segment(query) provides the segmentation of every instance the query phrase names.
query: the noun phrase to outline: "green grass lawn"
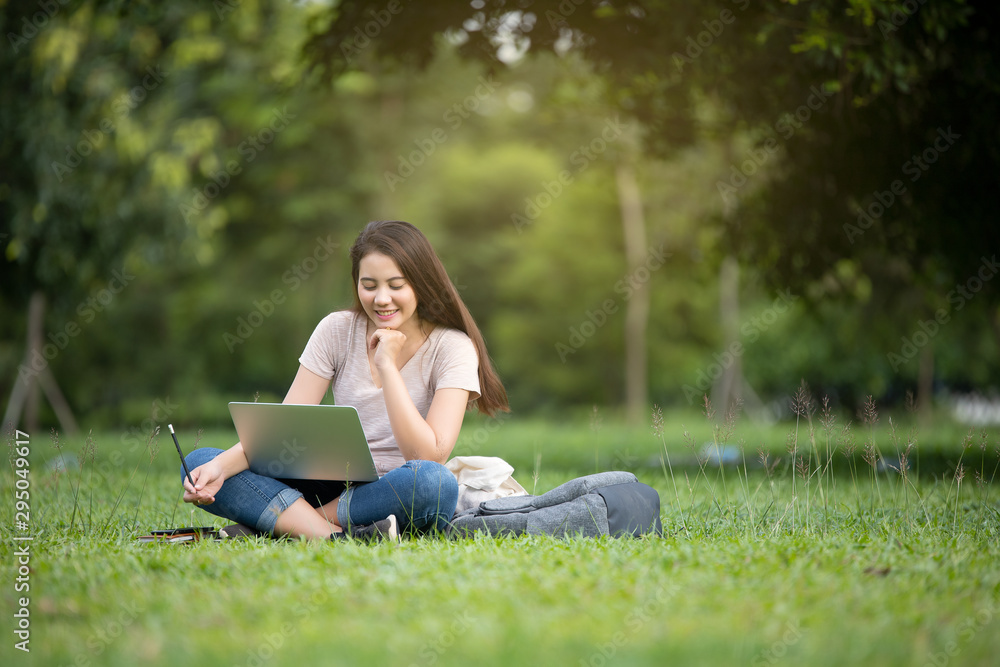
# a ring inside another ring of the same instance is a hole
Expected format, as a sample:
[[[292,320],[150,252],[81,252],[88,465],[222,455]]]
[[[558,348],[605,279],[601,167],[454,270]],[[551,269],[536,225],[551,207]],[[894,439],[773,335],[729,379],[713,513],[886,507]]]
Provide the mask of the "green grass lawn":
[[[255,540],[173,546],[137,544],[134,537],[156,527],[225,523],[181,502],[176,460],[169,434],[160,434],[155,457],[113,432],[92,435],[97,450],[90,459],[84,439],[62,439],[60,452],[47,434],[30,434],[30,542],[16,541],[14,466],[3,471],[2,554],[4,617],[0,664],[42,665],[479,665],[993,665],[1000,653],[1000,546],[997,539],[1000,497],[993,485],[997,431],[981,432],[945,424],[912,433],[906,423],[897,432],[901,452],[912,435],[918,441],[908,474],[873,468],[862,459],[868,439],[889,462],[897,453],[887,419],[873,431],[855,426],[856,457],[843,456],[850,442],[831,430],[830,447],[815,415],[812,436],[806,423],[771,426],[736,425],[732,435],[690,415],[666,415],[662,440],[648,427],[627,429],[610,416],[583,415],[560,424],[510,418],[497,422],[470,418],[455,453],[502,456],[515,465],[518,481],[538,494],[574,476],[600,469],[630,468],[661,493],[664,537],[635,539],[409,539],[398,545]],[[699,464],[695,453],[713,439],[743,447],[747,467]],[[20,597],[30,597],[30,654],[15,648]],[[204,433],[200,444],[224,447],[232,443],[231,431]],[[51,462],[61,455],[85,462],[60,473]],[[19,575],[18,552],[29,544],[28,573]],[[197,436],[182,430],[180,443],[191,450]],[[936,469],[918,468],[926,451]],[[954,471],[960,463],[965,474],[960,485]],[[18,576],[31,588],[17,592]]]

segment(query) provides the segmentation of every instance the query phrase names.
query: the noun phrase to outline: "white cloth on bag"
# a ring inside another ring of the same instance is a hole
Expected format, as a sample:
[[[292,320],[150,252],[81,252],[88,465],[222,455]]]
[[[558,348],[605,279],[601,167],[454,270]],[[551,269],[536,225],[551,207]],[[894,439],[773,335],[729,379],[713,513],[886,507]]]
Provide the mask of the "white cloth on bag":
[[[459,494],[456,513],[477,506],[483,501],[502,497],[528,495],[526,491],[512,476],[514,468],[501,458],[480,456],[458,456],[449,460],[445,465],[456,477],[459,485]]]

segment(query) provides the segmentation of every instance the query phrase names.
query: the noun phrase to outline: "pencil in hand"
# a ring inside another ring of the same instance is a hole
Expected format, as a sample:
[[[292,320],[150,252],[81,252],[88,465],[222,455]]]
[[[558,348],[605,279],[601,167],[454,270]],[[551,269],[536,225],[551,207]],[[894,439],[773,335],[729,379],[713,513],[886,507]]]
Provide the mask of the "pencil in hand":
[[[189,482],[191,483],[192,489],[194,489],[195,485],[185,461],[184,457],[173,428],[172,424],[168,424],[168,427],[173,439],[185,473]]]

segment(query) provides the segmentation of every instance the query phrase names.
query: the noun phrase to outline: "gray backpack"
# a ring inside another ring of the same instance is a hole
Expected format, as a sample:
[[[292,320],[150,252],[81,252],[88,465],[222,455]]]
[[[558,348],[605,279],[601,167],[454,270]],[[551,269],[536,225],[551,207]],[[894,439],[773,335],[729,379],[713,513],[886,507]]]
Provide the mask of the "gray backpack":
[[[634,536],[650,533],[661,535],[660,500],[657,492],[646,484],[640,483],[631,472],[614,471],[595,474],[574,479],[538,496],[513,496],[488,500],[455,515],[448,531],[451,536],[467,536],[479,531],[493,535],[547,534],[558,536]]]

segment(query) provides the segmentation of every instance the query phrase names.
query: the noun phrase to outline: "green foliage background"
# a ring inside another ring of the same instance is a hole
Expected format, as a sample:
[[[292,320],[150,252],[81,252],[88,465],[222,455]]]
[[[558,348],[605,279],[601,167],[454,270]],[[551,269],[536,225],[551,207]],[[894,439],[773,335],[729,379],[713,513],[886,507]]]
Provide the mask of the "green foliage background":
[[[599,38],[567,52],[550,51],[561,25],[544,19],[551,3],[539,2],[530,57],[504,65],[482,43],[486,32],[460,20],[474,11],[460,4],[430,4],[382,27],[344,62],[340,39],[354,39],[382,10],[363,3],[217,2],[213,3],[77,2],[48,12],[28,3],[0,3],[2,32],[0,130],[0,396],[9,396],[23,362],[28,299],[38,290],[48,299],[45,327],[49,366],[84,424],[105,427],[140,423],[168,404],[174,422],[195,427],[227,424],[227,400],[281,397],[295,372],[297,357],[320,317],[351,302],[347,248],[365,222],[377,218],[409,219],[428,234],[482,328],[516,411],[546,413],[596,405],[614,409],[624,401],[624,313],[632,268],[626,264],[614,167],[625,160],[634,163],[643,199],[648,245],[670,255],[650,276],[649,401],[688,407],[687,393],[728,348],[719,321],[718,270],[725,256],[741,261],[741,313],[744,373],[763,400],[780,402],[804,379],[851,410],[869,393],[890,405],[916,386],[918,359],[893,367],[889,359],[943,306],[952,287],[976,274],[993,238],[978,216],[989,193],[968,197],[957,182],[982,183],[984,165],[996,164],[996,135],[981,129],[995,102],[995,79],[974,109],[958,97],[935,103],[928,91],[958,79],[959,56],[976,56],[967,85],[991,78],[996,62],[975,45],[994,14],[981,3],[937,2],[886,34],[880,25],[903,6],[892,2],[770,2],[741,9],[741,3],[650,3],[641,16],[616,3],[578,8],[564,25]],[[861,195],[884,188],[902,160],[870,133],[897,124],[907,141],[953,118],[967,119],[974,132],[948,157],[856,245],[845,246],[842,228]],[[986,391],[998,381],[996,286],[989,282],[930,339],[936,390]],[[733,166],[760,147],[764,129],[801,100],[811,84],[838,96],[743,189],[735,211],[718,192]],[[739,17],[692,62],[678,69],[675,56],[726,8]],[[781,292],[800,297],[772,325],[752,328]],[[115,270],[132,277],[119,294],[107,293]],[[438,35],[443,25],[466,26],[465,40]],[[827,74],[840,66],[852,73],[834,81]],[[853,152],[830,141],[851,139]],[[584,159],[581,148],[603,147]]]

